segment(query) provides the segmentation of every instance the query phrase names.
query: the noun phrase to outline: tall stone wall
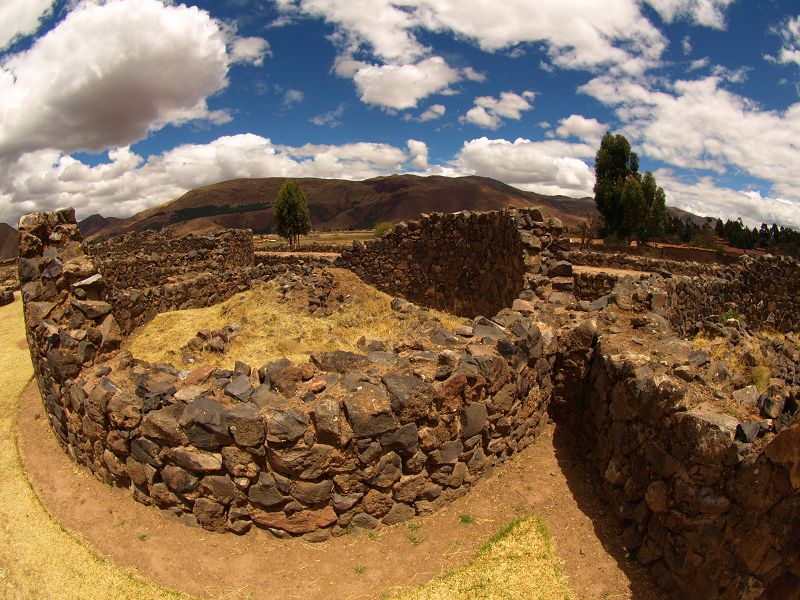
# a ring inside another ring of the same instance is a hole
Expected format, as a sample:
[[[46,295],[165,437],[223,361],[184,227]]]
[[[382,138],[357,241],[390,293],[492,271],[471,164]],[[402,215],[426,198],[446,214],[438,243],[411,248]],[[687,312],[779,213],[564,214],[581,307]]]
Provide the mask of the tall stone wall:
[[[251,230],[226,230],[216,234],[204,236],[175,236],[168,232],[158,231],[135,232],[119,236],[91,245],[89,249],[108,285],[117,289],[143,289],[164,284],[171,278],[206,272],[238,271],[252,267],[254,263],[253,236]]]
[[[568,250],[570,245],[557,249],[561,225],[552,221],[546,223],[538,209],[519,211],[502,211],[483,213],[462,213],[424,215],[422,219],[400,224],[382,238],[364,243],[356,241],[351,249],[343,251],[336,264],[353,270],[361,279],[392,295],[399,295],[413,302],[470,317],[477,315],[491,316],[514,301],[525,286],[526,258],[530,266],[547,273],[547,258],[554,258],[552,250]],[[545,254],[543,262],[539,254]]]
[[[570,406],[570,426],[598,475],[598,490],[625,527],[621,541],[635,559],[648,568],[656,583],[679,599],[790,598],[800,592],[800,416],[759,449],[740,442],[737,434],[738,420],[709,406],[694,406],[690,400],[691,385],[662,372],[641,355],[618,354],[602,340],[597,344],[584,390]]]

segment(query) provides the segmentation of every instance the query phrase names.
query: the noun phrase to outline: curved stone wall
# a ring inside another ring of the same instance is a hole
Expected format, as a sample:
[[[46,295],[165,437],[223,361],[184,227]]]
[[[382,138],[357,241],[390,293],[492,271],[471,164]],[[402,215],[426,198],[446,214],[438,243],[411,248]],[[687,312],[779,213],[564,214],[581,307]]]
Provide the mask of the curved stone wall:
[[[20,223],[21,254],[20,270],[29,343],[47,415],[62,446],[78,462],[88,467],[100,479],[129,487],[137,500],[180,514],[191,514],[208,530],[246,532],[254,523],[279,535],[307,535],[320,540],[349,526],[370,527],[406,520],[460,494],[493,465],[529,442],[544,423],[552,387],[548,371],[554,360],[554,335],[510,310],[504,327],[483,318],[457,336],[434,323],[415,346],[394,352],[376,351],[363,355],[340,352],[317,355],[311,363],[294,364],[284,359],[255,369],[238,362],[233,372],[204,366],[186,373],[164,364],[148,364],[117,351],[122,335],[113,313],[120,310],[81,242],[71,211],[25,216]],[[399,303],[398,310],[414,310]]]
[[[502,211],[486,213],[460,213],[424,215],[422,220],[399,224],[381,238],[363,243],[355,240],[351,249],[344,250],[336,264],[352,269],[361,279],[392,295],[400,295],[413,302],[470,317],[477,315],[491,316],[517,298],[524,285],[523,237],[519,233],[515,215]],[[534,227],[533,219],[528,226],[528,216],[535,216],[539,224],[544,225],[540,212],[519,215],[528,227]],[[532,236],[526,234],[526,241],[531,241]]]

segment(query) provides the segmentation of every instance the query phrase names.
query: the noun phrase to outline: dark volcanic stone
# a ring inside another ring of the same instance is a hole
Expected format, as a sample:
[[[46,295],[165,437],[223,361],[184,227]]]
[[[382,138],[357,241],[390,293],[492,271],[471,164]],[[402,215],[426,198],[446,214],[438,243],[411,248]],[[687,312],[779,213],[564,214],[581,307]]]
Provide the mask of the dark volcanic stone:
[[[236,406],[229,410],[226,416],[229,429],[236,443],[242,446],[257,446],[264,442],[265,430],[264,424],[259,414],[257,405],[253,403],[244,403]]]
[[[289,408],[287,409],[274,409],[268,413],[267,422],[267,442],[293,442],[300,438],[305,432],[309,424],[307,415],[300,410]]]
[[[317,441],[325,444],[338,445],[340,441],[340,435],[342,430],[341,423],[342,416],[340,404],[338,400],[329,397],[325,397],[317,400],[310,413],[313,422],[316,430],[316,437]]]
[[[345,399],[344,404],[347,417],[355,437],[372,437],[396,429],[399,425],[394,415],[386,392],[380,387],[364,383],[361,388]]]
[[[397,414],[401,422],[413,421],[425,416],[429,413],[433,404],[434,390],[432,386],[415,376],[399,372],[391,372],[384,375],[382,380],[389,392],[392,410]]]
[[[337,350],[330,352],[315,353],[311,355],[311,360],[321,371],[333,372],[342,374],[363,368],[368,363],[366,356],[350,352]]]
[[[213,450],[233,442],[228,430],[225,408],[217,402],[208,398],[202,397],[195,400],[186,407],[179,421],[190,441],[196,447],[207,450]]]
[[[418,446],[418,429],[416,423],[410,423],[401,427],[394,431],[383,434],[380,441],[382,446],[389,449],[394,450],[404,456],[409,456],[414,454]]]
[[[488,419],[488,412],[485,404],[478,402],[473,402],[468,405],[461,414],[461,418],[462,430],[461,435],[462,439],[470,438],[478,434],[482,430]]]

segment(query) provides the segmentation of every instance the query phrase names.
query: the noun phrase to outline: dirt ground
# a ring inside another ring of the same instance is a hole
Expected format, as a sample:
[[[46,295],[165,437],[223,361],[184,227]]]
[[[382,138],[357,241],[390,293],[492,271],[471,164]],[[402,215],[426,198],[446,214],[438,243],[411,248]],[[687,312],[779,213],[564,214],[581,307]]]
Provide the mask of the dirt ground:
[[[649,275],[651,272],[609,267],[602,267],[583,265],[573,265],[573,272],[577,274],[583,273],[592,274],[604,273],[621,276],[630,275],[634,277],[638,277],[642,275]]]
[[[583,599],[658,598],[640,566],[627,563],[580,464],[571,457],[568,448],[555,443],[553,429],[455,502],[432,515],[370,534],[356,533],[316,545],[297,540],[278,540],[259,530],[242,537],[216,534],[192,527],[133,501],[127,490],[112,488],[93,479],[87,472],[76,467],[59,448],[45,420],[36,384],[31,384],[23,394],[19,419],[19,446],[24,466],[34,489],[55,519],[69,530],[77,531],[86,541],[117,564],[135,569],[143,576],[165,586],[205,598],[328,598],[349,599],[386,597],[468,562],[482,544],[504,525],[523,514],[536,514],[547,524],[575,597]],[[475,521],[465,524],[461,515],[471,515]]]

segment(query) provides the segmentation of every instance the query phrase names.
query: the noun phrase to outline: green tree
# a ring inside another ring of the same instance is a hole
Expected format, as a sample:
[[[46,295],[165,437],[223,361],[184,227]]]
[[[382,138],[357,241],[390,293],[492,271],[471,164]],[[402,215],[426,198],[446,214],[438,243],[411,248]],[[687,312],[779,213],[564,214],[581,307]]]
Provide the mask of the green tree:
[[[382,221],[377,224],[374,228],[373,233],[376,238],[382,237],[386,234],[393,230],[395,225],[389,221]]]
[[[595,168],[596,182],[594,187],[595,201],[598,210],[605,220],[607,232],[619,233],[623,227],[624,213],[622,202],[623,189],[629,176],[638,174],[639,161],[636,153],[632,152],[628,140],[622,135],[614,135],[607,131],[603,138],[595,159]]]
[[[289,241],[290,246],[297,244],[300,236],[308,233],[311,229],[309,212],[305,195],[299,183],[288,178],[279,190],[273,210],[276,223],[277,233]]]
[[[622,135],[614,135],[607,131],[596,154],[595,167],[596,182],[594,188],[596,205],[605,221],[605,233],[625,238],[635,238],[639,241],[662,237],[669,222],[666,210],[664,190],[658,186],[652,173],[648,171],[642,176],[639,172],[639,162],[638,155],[632,151],[628,140]]]
[[[631,237],[639,240],[643,238],[646,232],[646,218],[647,214],[642,185],[639,179],[636,175],[630,174],[625,181],[621,197],[622,222],[617,231],[620,236],[626,237]]]

